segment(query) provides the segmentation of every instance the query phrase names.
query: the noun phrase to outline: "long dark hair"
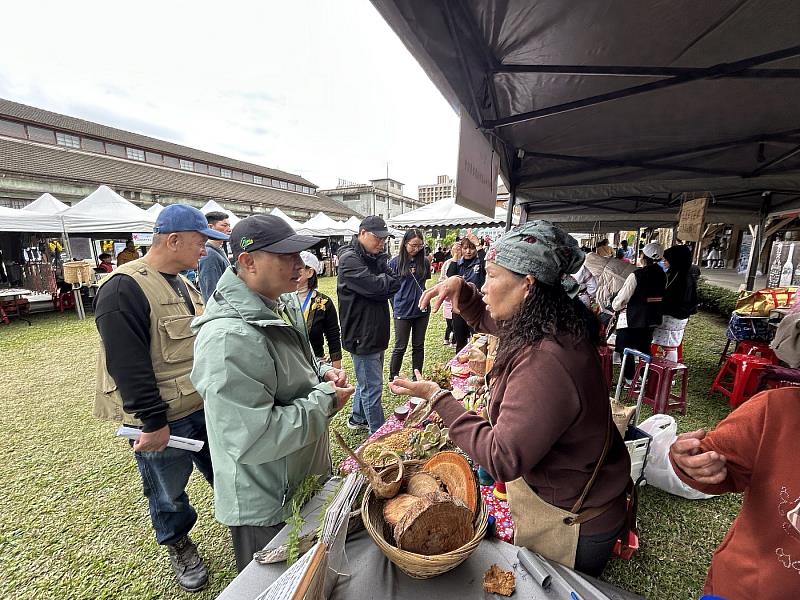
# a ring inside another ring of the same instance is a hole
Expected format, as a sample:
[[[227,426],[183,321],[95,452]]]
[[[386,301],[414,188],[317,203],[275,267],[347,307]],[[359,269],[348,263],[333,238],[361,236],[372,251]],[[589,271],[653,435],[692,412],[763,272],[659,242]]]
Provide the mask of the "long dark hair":
[[[499,346],[495,365],[505,365],[526,346],[535,346],[546,338],[558,340],[561,335],[571,336],[576,341],[586,339],[595,344],[599,341],[599,323],[594,314],[577,298],[571,299],[561,285],[547,285],[536,279],[529,287],[529,292],[520,309],[513,317],[500,323]],[[516,274],[519,278],[524,276]]]
[[[398,272],[401,276],[405,276],[411,273],[411,266],[415,267],[415,276],[418,277],[425,272],[425,253],[423,248],[413,257],[409,254],[406,248],[406,244],[414,239],[419,239],[424,243],[425,242],[423,233],[418,229],[409,229],[404,234],[400,248],[398,258]]]

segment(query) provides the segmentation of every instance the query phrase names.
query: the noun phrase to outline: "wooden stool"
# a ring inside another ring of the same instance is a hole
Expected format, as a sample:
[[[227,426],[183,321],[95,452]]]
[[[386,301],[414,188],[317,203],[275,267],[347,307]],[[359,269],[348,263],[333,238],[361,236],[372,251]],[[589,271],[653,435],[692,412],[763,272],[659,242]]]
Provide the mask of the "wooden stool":
[[[683,364],[671,361],[658,357],[653,357],[650,364],[650,373],[645,384],[645,393],[642,401],[653,407],[654,414],[665,414],[670,410],[678,410],[682,414],[686,414],[686,397],[688,381],[688,368]],[[628,390],[628,403],[635,402],[637,394],[636,385],[639,381],[645,365],[643,360],[638,361],[631,385]],[[681,376],[680,393],[673,393],[672,386],[675,376]]]
[[[709,396],[717,391],[727,397],[732,408],[736,408],[754,394],[757,377],[765,368],[773,364],[771,360],[767,358],[756,356],[751,348],[751,354],[734,353],[727,357],[724,364],[719,370],[709,391]]]

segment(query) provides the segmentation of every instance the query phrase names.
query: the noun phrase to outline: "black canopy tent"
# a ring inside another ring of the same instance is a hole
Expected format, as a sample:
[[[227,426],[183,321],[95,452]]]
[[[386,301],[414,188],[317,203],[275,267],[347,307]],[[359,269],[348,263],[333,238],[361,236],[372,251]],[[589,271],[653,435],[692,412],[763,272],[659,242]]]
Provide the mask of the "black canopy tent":
[[[522,205],[528,218],[544,216],[580,231],[599,221],[619,229],[675,224],[684,192],[706,192],[711,199],[707,222],[761,223],[772,213],[800,210],[800,3],[790,0],[717,0],[713,2],[634,0],[572,3],[556,0],[372,0],[376,7],[457,111],[466,110],[494,147],[513,201]]]

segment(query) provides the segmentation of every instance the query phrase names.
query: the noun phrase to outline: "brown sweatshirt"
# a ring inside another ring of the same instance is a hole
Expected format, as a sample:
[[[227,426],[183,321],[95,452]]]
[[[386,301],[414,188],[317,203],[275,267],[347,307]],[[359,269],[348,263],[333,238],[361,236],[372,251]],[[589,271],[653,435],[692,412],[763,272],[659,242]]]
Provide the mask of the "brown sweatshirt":
[[[570,511],[588,482],[604,447],[610,412],[609,400],[597,351],[588,340],[576,341],[568,337],[557,340],[545,339],[536,346],[523,349],[508,364],[494,366],[489,414],[491,424],[475,413],[465,411],[462,404],[449,395],[437,401],[435,408],[449,428],[450,438],[496,479],[506,482],[522,477],[545,502]],[[608,511],[580,526],[582,536],[611,532],[621,526],[625,512],[625,489],[630,476],[630,458],[621,437],[615,433],[606,460],[584,503],[584,508],[601,506],[613,500],[619,499]],[[475,287],[470,284],[462,286],[458,302],[462,317],[478,332],[495,333],[499,331]]]

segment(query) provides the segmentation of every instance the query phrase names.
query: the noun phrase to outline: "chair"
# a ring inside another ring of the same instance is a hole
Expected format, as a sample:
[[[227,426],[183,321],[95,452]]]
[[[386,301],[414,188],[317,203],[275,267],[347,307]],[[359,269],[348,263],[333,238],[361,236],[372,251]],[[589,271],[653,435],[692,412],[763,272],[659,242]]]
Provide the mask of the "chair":
[[[53,301],[54,309],[62,313],[66,310],[73,309],[75,308],[75,301],[73,291],[61,291],[53,294]]]
[[[733,353],[744,354],[748,354],[752,351],[756,354],[771,360],[773,364],[778,364],[778,360],[774,352],[770,347],[769,342],[757,340],[742,340],[737,343]],[[722,366],[728,356],[728,351],[732,340],[728,339],[719,360],[718,368]]]
[[[614,346],[602,345],[597,347],[599,357],[607,388],[611,386],[613,378],[613,358]]]
[[[651,346],[651,350],[650,354],[654,357],[661,356],[666,356],[667,351],[674,349],[678,350],[677,351],[677,362],[682,364],[683,357],[682,343],[676,347],[662,346],[658,344],[653,343]]]
[[[756,391],[759,378],[766,368],[773,365],[773,360],[755,355],[755,349],[751,349],[748,354],[734,353],[728,356],[716,376],[709,391],[709,396],[716,391],[727,397],[732,408],[736,408],[751,397]]]
[[[678,363],[659,357],[652,357],[648,379],[645,385],[645,393],[643,397],[643,402],[651,406],[656,414],[661,413],[665,414],[672,410],[677,410],[684,415],[686,411],[686,399],[688,380],[688,369],[686,365]],[[635,403],[638,395],[637,386],[640,382],[645,365],[645,361],[639,360],[634,373],[632,383],[628,390],[627,400],[628,404]],[[681,377],[679,393],[672,392],[674,378]]]

